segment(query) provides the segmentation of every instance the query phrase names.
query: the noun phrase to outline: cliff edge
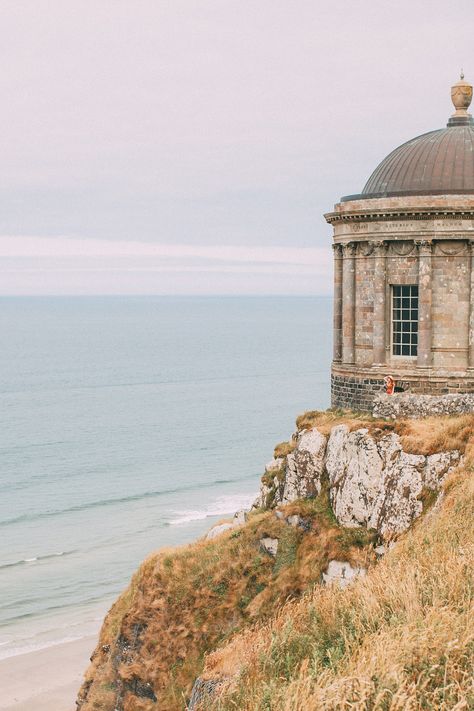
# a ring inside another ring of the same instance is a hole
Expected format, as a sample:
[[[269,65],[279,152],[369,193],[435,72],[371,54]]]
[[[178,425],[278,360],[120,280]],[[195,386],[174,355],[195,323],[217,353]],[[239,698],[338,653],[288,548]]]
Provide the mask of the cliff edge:
[[[474,609],[474,487],[471,474],[474,415],[386,421],[356,414],[309,412],[297,419],[297,430],[290,440],[277,446],[263,476],[260,491],[253,508],[194,544],[153,554],[141,565],[130,585],[108,613],[77,701],[79,711],[171,711],[179,709],[335,709],[352,707],[363,709],[471,708],[474,698],[471,675],[474,651],[468,620]]]

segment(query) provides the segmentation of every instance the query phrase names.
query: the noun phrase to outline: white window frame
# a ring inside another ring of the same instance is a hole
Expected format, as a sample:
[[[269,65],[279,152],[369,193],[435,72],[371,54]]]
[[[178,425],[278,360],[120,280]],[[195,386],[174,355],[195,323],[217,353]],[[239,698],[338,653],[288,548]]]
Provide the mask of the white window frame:
[[[418,341],[419,331],[419,288],[418,284],[390,284],[391,295],[390,306],[390,351],[392,359],[413,361],[417,359],[419,343]],[[406,346],[408,346],[410,354],[394,353],[396,346],[401,350]],[[400,341],[395,343],[395,324],[400,324],[400,330],[396,330],[400,335]],[[395,319],[395,298],[399,298],[400,302],[397,310],[399,313],[399,318]],[[401,299],[406,298],[410,300],[408,308],[403,309]],[[403,324],[410,324],[409,330],[404,330]],[[403,289],[410,289],[410,293],[403,295]],[[402,318],[404,311],[408,311],[408,318]],[[396,289],[400,289],[400,295],[396,297],[395,293]],[[408,335],[408,341],[404,343],[402,338]],[[416,310],[413,306],[413,301],[416,297]],[[412,293],[413,287],[416,287],[416,294]],[[416,318],[413,318],[413,313],[416,313]],[[417,324],[415,329],[412,324]]]

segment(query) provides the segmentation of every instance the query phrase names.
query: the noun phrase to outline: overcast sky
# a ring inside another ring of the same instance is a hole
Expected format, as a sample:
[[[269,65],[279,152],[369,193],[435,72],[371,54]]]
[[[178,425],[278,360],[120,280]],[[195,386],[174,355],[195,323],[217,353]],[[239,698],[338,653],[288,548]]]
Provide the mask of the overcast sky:
[[[325,294],[331,292],[331,230],[322,217],[342,195],[359,192],[377,163],[393,148],[417,134],[444,126],[451,112],[450,89],[463,65],[467,79],[474,79],[473,51],[474,3],[470,0],[376,0],[152,0],[3,0],[0,4],[1,171],[0,194],[0,294],[127,293]]]

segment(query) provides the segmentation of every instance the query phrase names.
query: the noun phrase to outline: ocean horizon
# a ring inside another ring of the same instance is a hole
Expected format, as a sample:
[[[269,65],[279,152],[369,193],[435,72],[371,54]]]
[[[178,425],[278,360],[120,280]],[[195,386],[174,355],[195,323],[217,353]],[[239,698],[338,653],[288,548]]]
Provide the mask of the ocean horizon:
[[[140,296],[34,297],[0,297],[0,318],[3,336],[0,376],[1,410],[0,525],[3,543],[0,552],[0,659],[82,637],[96,631],[109,605],[125,587],[141,561],[155,549],[186,543],[203,534],[215,522],[251,505],[258,489],[260,477],[276,443],[292,435],[295,417],[304,410],[328,408],[332,300],[328,297]]]

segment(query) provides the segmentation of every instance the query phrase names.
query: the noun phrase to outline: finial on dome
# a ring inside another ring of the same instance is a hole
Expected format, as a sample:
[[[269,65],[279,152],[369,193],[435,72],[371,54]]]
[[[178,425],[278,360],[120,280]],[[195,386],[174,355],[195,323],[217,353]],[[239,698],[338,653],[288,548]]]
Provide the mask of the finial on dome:
[[[471,103],[473,92],[473,86],[464,80],[464,74],[463,69],[461,69],[460,80],[451,87],[451,99],[456,110],[449,120],[448,126],[465,125],[473,125],[472,116],[467,111]]]

